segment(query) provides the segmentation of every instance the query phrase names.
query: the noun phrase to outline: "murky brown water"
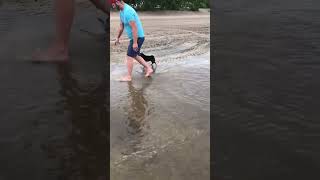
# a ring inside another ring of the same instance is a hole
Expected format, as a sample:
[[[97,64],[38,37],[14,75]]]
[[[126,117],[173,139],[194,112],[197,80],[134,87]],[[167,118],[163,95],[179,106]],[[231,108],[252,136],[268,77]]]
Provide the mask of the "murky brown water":
[[[101,30],[100,25],[95,19],[95,12],[84,8],[78,13],[72,35],[71,44],[71,63],[64,65],[38,65],[32,64],[22,58],[30,55],[35,48],[45,48],[53,37],[54,25],[50,3],[42,7],[42,13],[37,13],[37,9],[44,1],[37,3],[30,1],[20,3],[12,2],[4,2],[0,9],[0,78],[1,82],[0,91],[0,123],[0,180],[28,179],[37,180],[55,180],[59,179],[68,180],[96,180],[102,177],[106,177],[108,124],[107,119],[108,99],[107,95],[108,89],[106,69],[105,47],[100,38]],[[80,31],[80,27],[89,29],[98,35],[92,36]]]
[[[164,63],[158,67],[157,72],[151,79],[144,78],[143,74],[139,73],[140,67],[136,65],[134,76],[134,81],[131,83],[122,83],[115,80],[125,73],[125,66],[115,64],[111,66],[111,103],[111,180],[135,179],[139,180],[150,179],[172,179],[176,180],[209,179],[210,172],[209,169],[210,149],[209,136],[210,132],[209,127],[210,79],[209,56],[188,58],[173,65]]]
[[[116,81],[127,72],[124,63],[125,53],[128,42],[125,33],[121,44],[117,47],[111,44],[111,81],[110,85],[111,105],[111,134],[110,138],[111,144],[111,180],[135,179],[139,180],[150,179],[172,179],[176,180],[209,179],[210,174],[209,169],[210,148],[209,137],[209,127],[210,79],[209,56],[205,55],[209,50],[209,14],[177,14],[163,15],[140,13],[146,35],[146,40],[142,48],[142,53],[155,55],[158,63],[156,74],[150,79],[144,78],[139,65],[135,66],[133,83],[121,83]],[[116,36],[119,20],[115,12],[111,17],[111,39]]]
[[[0,165],[0,179],[21,179],[27,177],[35,180],[78,179],[87,179],[94,180],[105,176],[107,164],[106,160],[108,128],[107,116],[108,112],[107,81],[104,46],[101,40],[101,26],[95,19],[96,11],[86,11],[77,14],[72,36],[71,63],[63,66],[49,65],[33,65],[20,58],[30,54],[36,47],[46,47],[53,34],[54,26],[52,22],[52,3],[44,4],[40,10],[35,7],[40,5],[31,1],[23,3],[7,2],[0,9],[0,58],[1,99],[0,156],[0,162],[6,162]],[[180,23],[189,25],[185,28],[176,27],[162,32],[154,31],[153,36],[148,34],[144,49],[156,56],[159,62],[157,72],[152,79],[144,79],[140,73],[135,72],[134,82],[131,84],[115,81],[125,70],[124,66],[117,64],[111,65],[111,135],[110,139],[111,149],[111,179],[118,179],[186,179],[209,179],[209,91],[209,56],[205,54],[209,46],[208,25],[197,26],[199,22],[195,21]],[[81,7],[86,10],[93,8],[83,3]],[[173,41],[172,32],[178,32],[177,38]],[[90,35],[79,30],[84,29],[94,33]],[[118,53],[119,59],[111,62],[119,62],[123,53]],[[197,33],[193,32],[193,27],[197,29]],[[141,71],[137,65],[136,71]]]
[[[155,55],[158,63],[158,69],[151,79],[144,78],[139,64],[134,67],[133,83],[121,83],[117,80],[127,72],[124,63],[128,41],[124,33],[122,43],[118,46],[114,46],[111,41],[111,79],[110,88],[111,117],[110,121],[111,133],[110,140],[111,144],[111,180],[124,180],[128,179],[137,180],[163,179],[182,180],[200,179],[204,180],[210,178],[209,162],[210,156],[209,104],[210,84],[210,65],[208,52],[210,44],[209,35],[209,14],[194,14],[181,12],[181,14],[177,13],[162,14],[140,13],[146,35],[142,53]],[[111,18],[111,40],[116,36],[119,20],[117,13],[112,13]]]

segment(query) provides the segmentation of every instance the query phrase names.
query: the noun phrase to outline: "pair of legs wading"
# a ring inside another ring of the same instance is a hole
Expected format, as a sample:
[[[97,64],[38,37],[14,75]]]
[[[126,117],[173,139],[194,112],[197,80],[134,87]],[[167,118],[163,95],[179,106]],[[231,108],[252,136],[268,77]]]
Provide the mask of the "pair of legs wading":
[[[134,60],[137,60],[140,64],[144,66],[146,74],[144,75],[147,77],[151,76],[152,72],[153,74],[153,70],[151,67],[140,55],[140,50],[144,41],[144,37],[139,37],[138,40],[138,49],[133,49],[133,40],[130,40],[130,42],[128,48],[126,60],[127,62],[128,75],[124,77],[123,77],[121,81],[131,81],[132,79],[132,73],[134,62]]]

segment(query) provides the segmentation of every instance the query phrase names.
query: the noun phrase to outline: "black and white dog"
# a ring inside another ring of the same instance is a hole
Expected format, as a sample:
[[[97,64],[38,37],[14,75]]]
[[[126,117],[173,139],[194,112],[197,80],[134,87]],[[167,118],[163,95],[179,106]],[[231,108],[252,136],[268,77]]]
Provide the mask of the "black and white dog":
[[[151,65],[154,72],[155,72],[156,68],[157,68],[157,64],[154,56],[152,55],[146,55],[142,53],[140,53],[140,56],[147,62],[152,64],[149,65]]]

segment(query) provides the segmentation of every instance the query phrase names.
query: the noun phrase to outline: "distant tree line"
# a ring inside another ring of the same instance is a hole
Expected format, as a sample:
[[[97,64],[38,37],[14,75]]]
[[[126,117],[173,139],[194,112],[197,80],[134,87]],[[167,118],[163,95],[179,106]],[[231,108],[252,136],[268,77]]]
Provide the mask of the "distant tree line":
[[[196,11],[200,9],[198,8],[209,8],[209,0],[123,0],[127,3],[139,10],[187,10]]]

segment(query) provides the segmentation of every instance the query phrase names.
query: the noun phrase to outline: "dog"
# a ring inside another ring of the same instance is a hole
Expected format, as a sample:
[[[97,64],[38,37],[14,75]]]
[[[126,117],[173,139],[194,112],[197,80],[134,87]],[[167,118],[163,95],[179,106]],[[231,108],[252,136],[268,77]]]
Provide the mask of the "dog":
[[[147,62],[151,62],[152,64],[156,64],[155,59],[156,58],[152,55],[146,55],[142,53],[140,53],[140,56]]]
[[[157,65],[157,64],[154,56],[152,55],[145,55],[144,53],[140,53],[140,56],[147,62],[151,63],[152,68],[155,72]]]

